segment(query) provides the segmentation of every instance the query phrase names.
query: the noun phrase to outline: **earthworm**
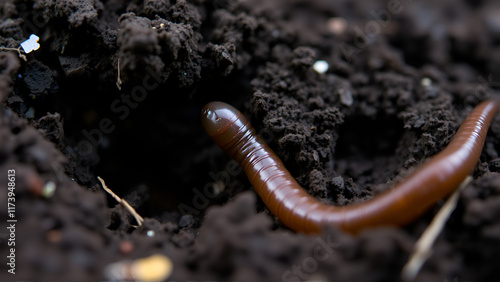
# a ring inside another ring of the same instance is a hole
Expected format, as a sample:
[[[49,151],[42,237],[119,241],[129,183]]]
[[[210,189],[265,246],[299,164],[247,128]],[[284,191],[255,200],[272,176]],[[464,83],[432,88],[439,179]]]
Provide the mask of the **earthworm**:
[[[446,148],[428,160],[403,181],[398,183],[392,188],[365,202],[341,207],[321,203],[305,191],[292,176],[278,157],[256,132],[247,119],[237,109],[223,102],[211,102],[202,109],[202,123],[209,136],[243,168],[250,182],[267,207],[284,225],[298,232],[319,233],[324,225],[333,224],[350,233],[357,233],[363,229],[381,226],[403,226],[418,218],[438,201],[453,192],[456,188],[475,167],[480,156],[488,128],[498,109],[498,104],[490,99],[479,104],[464,121],[451,141]]]

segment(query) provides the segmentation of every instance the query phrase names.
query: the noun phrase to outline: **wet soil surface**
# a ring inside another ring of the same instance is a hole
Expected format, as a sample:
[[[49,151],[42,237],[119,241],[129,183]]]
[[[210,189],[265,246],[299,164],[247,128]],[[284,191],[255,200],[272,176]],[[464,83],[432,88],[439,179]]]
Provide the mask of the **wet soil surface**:
[[[133,260],[155,254],[165,255],[173,262],[172,280],[289,281],[314,280],[360,281],[397,280],[417,240],[443,202],[405,228],[386,227],[367,230],[353,237],[332,226],[319,235],[305,235],[288,230],[266,209],[241,170],[207,136],[200,124],[200,110],[206,102],[217,100],[228,102],[246,114],[301,185],[321,202],[341,206],[370,199],[407,176],[408,172],[445,147],[466,115],[480,100],[497,97],[500,84],[500,3],[496,1],[401,1],[256,0],[252,1],[206,0],[69,0],[5,0],[0,2],[0,46],[16,48],[32,34],[38,35],[41,48],[26,55],[26,62],[14,51],[0,51],[0,226],[0,280],[108,280],[111,263]],[[472,183],[466,187],[457,206],[417,279],[423,281],[491,280],[500,278],[500,156],[500,119],[492,124]],[[96,177],[100,175],[114,192],[133,206],[146,220],[140,228],[126,209],[103,191]],[[15,170],[15,231],[8,229],[8,173]],[[318,74],[312,66],[318,60],[328,61],[328,72]],[[15,275],[9,273],[9,256],[14,246]]]

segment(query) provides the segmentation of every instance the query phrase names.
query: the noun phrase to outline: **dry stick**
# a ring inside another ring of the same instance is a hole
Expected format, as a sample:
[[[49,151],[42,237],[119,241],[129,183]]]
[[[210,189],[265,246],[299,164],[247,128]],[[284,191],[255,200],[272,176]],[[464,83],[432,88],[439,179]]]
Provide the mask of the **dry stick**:
[[[461,191],[469,184],[472,179],[472,176],[467,176],[465,179],[448,199],[435,216],[432,221],[415,244],[413,252],[409,260],[402,269],[401,276],[404,281],[411,281],[415,279],[426,260],[429,258],[432,252],[431,248],[437,238],[443,229],[446,222],[456,207]]]
[[[104,190],[112,196],[115,200],[121,204],[133,215],[137,222],[140,227],[144,221],[144,220],[135,210],[130,204],[115,194],[112,190],[107,187],[104,181],[101,177],[97,177],[101,183]]]

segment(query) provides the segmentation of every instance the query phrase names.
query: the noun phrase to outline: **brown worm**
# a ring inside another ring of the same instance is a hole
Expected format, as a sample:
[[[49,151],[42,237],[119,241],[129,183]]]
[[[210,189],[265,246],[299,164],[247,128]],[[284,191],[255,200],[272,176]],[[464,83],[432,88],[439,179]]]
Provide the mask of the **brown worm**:
[[[331,206],[320,202],[308,194],[296,181],[288,171],[280,159],[258,135],[247,119],[236,108],[221,102],[212,102],[206,105],[202,112],[202,122],[206,131],[217,144],[242,166],[249,180],[270,211],[284,224],[295,231],[310,233],[320,232],[323,225],[334,224],[351,233],[356,233],[365,228],[387,225],[400,226],[410,223],[420,216],[439,200],[452,193],[474,168],[478,162],[488,128],[498,109],[498,104],[491,99],[479,104],[464,121],[452,140],[445,149],[428,160],[407,178],[390,189],[365,202],[341,207]]]

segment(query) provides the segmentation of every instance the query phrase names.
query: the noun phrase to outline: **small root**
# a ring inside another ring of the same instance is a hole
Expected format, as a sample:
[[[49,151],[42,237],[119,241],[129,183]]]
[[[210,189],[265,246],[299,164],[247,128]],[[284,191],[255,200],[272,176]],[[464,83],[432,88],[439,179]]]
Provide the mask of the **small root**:
[[[12,48],[0,46],[0,51],[13,51],[17,52],[19,57],[25,61],[27,61],[27,58],[23,51],[21,46],[17,48]]]
[[[413,281],[417,276],[426,260],[432,255],[432,247],[437,238],[442,231],[447,221],[452,213],[455,209],[461,192],[470,182],[473,178],[468,175],[465,179],[444,204],[415,244],[413,252],[408,261],[404,266],[401,272],[401,278],[405,281]]]
[[[97,176],[98,179],[101,183],[104,190],[112,196],[115,200],[121,204],[133,215],[139,226],[141,226],[144,221],[143,217],[140,216],[130,204],[115,194],[111,189],[107,187],[104,181],[101,177]]]

